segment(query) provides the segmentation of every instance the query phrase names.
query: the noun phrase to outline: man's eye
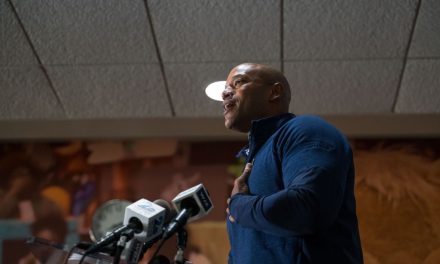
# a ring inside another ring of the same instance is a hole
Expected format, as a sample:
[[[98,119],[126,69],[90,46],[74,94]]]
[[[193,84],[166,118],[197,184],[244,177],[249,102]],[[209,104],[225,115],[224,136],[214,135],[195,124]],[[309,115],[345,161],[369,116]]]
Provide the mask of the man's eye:
[[[238,86],[244,83],[244,81],[242,80],[238,80],[234,82],[234,86]]]

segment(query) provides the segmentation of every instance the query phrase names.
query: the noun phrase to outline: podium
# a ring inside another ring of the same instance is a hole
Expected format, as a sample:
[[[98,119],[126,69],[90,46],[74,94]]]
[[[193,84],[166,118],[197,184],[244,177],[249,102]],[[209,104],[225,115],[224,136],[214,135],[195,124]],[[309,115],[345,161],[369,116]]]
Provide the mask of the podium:
[[[61,264],[65,263],[72,264],[78,264],[85,250],[78,248],[74,248],[70,250],[67,250],[65,245],[44,239],[36,237],[30,237],[26,242],[30,248],[30,250],[35,257],[43,264]],[[113,257],[101,253],[89,254],[83,261],[82,264],[113,264]],[[124,261],[120,261],[121,264],[125,263]]]

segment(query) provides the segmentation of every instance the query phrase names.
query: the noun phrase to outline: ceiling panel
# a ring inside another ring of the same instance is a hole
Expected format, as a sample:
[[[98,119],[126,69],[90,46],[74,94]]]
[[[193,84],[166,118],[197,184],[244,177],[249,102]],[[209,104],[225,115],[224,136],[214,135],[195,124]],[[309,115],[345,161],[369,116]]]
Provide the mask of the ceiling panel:
[[[366,1],[320,1],[300,0],[298,1],[284,1],[284,59],[289,60],[295,60],[365,58],[403,58],[416,8],[417,0],[397,1],[372,0]]]
[[[176,0],[163,1],[159,0],[148,1],[151,10],[153,23],[157,37],[162,57],[165,62],[208,62],[217,61],[221,62],[248,61],[277,61],[280,57],[280,1],[252,0],[218,0],[210,1],[188,0],[184,1]]]
[[[171,116],[170,106],[167,99],[160,70],[158,64],[150,65],[132,65],[110,66],[57,66],[49,67],[49,73],[56,88],[70,117],[75,118],[107,118],[130,117],[166,117]]]
[[[36,0],[32,1],[14,0],[14,4],[44,64],[69,64],[134,63],[157,62],[157,58],[143,2],[142,0],[121,1],[117,0],[66,0],[62,1],[54,0]]]
[[[421,3],[420,9],[415,28],[413,37],[410,48],[409,57],[440,57],[440,1],[436,0],[422,0]]]
[[[338,61],[316,62],[289,62],[285,63],[285,74],[291,85],[292,94],[291,111],[298,114],[349,114],[372,113],[390,113],[402,65],[402,60],[367,60],[365,61]]]
[[[396,113],[440,113],[440,60],[427,60],[408,60],[405,70],[396,106]]]
[[[34,133],[41,133],[39,137],[60,137],[58,128],[61,121],[66,136],[86,135],[116,135],[122,137],[191,135],[197,137],[222,133],[214,124],[222,127],[222,104],[207,98],[204,91],[206,86],[213,81],[224,80],[231,68],[242,62],[265,62],[279,68],[283,56],[285,73],[292,85],[293,93],[291,111],[300,114],[308,113],[345,118],[350,127],[360,127],[354,134],[387,135],[383,125],[369,130],[380,115],[390,115],[381,124],[395,120],[391,135],[424,135],[425,130],[438,135],[438,126],[431,130],[425,126],[439,119],[440,103],[440,0],[366,0],[360,1],[338,0],[297,0],[293,1],[237,0],[129,0],[0,0],[0,120],[5,122],[0,130],[7,129],[8,124],[21,124],[9,132],[13,139],[22,134],[30,139]],[[416,14],[417,4],[421,3],[409,52],[409,57],[400,87],[397,92],[402,65]],[[55,93],[51,88],[20,25],[21,20],[55,87]],[[168,87],[165,87],[147,14],[151,14],[154,32],[163,61]],[[419,126],[410,125],[420,116],[434,116]],[[23,131],[31,127],[45,126],[41,119],[47,120],[50,128],[38,127],[41,130]],[[165,89],[169,90],[176,117],[172,117],[171,108]],[[76,122],[82,123],[74,131],[70,125]],[[14,14],[9,2],[13,3],[19,17]],[[368,120],[352,121],[368,115]],[[139,120],[150,120],[146,123],[139,124]],[[118,130],[121,125],[128,128]],[[31,121],[30,125],[20,126]]]
[[[217,63],[183,64],[173,64],[169,63],[165,65],[169,89],[177,117],[217,117],[222,116],[223,110],[222,102],[212,100],[206,96],[205,89],[211,82],[226,80],[227,76],[232,68],[239,64],[239,62],[233,62],[229,63]],[[268,65],[278,68],[280,64],[268,63]]]
[[[55,95],[51,89],[43,73],[39,67],[17,67],[13,68],[0,68],[0,89],[1,93],[0,100],[0,119],[40,119],[65,118],[63,110],[57,100]]]
[[[1,0],[0,3],[0,67],[3,66],[32,65],[37,65],[38,63],[26,38],[10,6],[7,1]]]

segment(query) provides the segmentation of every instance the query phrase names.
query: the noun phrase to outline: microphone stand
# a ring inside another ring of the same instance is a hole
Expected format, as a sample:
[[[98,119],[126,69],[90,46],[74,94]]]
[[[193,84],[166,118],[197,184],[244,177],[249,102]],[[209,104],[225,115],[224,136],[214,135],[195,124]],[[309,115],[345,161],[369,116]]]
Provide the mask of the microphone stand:
[[[187,232],[182,226],[177,232],[177,251],[174,259],[174,263],[177,264],[183,264],[187,263],[185,259],[184,258],[184,251],[186,247],[187,241]]]
[[[128,241],[133,238],[134,234],[134,230],[130,229],[131,230],[124,231],[121,235],[118,242],[117,241],[115,255],[113,259],[113,264],[119,264],[121,255],[124,249],[127,242]]]
[[[142,258],[144,253],[142,248],[144,243],[143,243],[136,239],[134,239],[133,241],[132,239],[130,246],[128,250],[129,250],[126,256],[126,263],[129,264],[137,264],[141,258]]]
[[[148,242],[143,243],[141,246],[137,245],[133,253],[130,253],[130,256],[128,264],[137,263],[142,259],[144,255],[147,251],[149,249],[157,242],[161,239],[161,236],[159,236],[154,239]],[[138,248],[141,247],[140,249]]]

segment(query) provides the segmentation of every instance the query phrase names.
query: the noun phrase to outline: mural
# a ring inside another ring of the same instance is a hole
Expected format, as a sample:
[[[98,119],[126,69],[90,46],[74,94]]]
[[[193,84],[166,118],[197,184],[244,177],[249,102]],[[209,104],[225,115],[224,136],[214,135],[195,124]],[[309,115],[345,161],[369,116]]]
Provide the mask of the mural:
[[[208,188],[215,207],[210,215],[188,226],[189,238],[187,256],[196,264],[227,263],[228,244],[224,221],[226,202],[234,177],[240,174],[244,161],[235,159],[235,154],[246,142],[190,142],[169,139],[161,140],[93,141],[2,143],[0,146],[0,263],[37,263],[31,253],[22,250],[27,236],[33,235],[72,246],[77,242],[90,240],[89,234],[94,213],[107,201],[115,199],[131,202],[144,198],[153,201],[160,198],[169,201],[179,192],[201,182]],[[352,140],[357,173],[356,184],[357,206],[365,264],[386,263],[419,263],[423,264],[440,263],[440,139],[383,140],[375,139],[366,140]],[[176,250],[175,241],[168,241],[160,253],[172,259]],[[147,263],[151,253],[147,252],[142,263]]]
[[[240,149],[241,143],[233,142],[217,146],[215,152],[206,157],[206,147],[217,143],[202,143],[178,142],[174,140],[139,140],[135,141],[111,141],[83,142],[79,141],[47,143],[0,143],[0,256],[3,263],[37,263],[28,252],[21,252],[27,236],[33,235],[66,244],[70,247],[79,241],[90,241],[89,235],[95,210],[107,201],[115,199],[132,202],[144,197],[151,201],[158,199],[170,201],[180,192],[202,182],[209,191],[215,206],[214,210],[197,224],[208,221],[211,231],[215,225],[223,232],[226,199],[229,192],[228,179],[232,177],[227,171],[227,167],[235,161],[235,153]],[[210,263],[196,242],[188,244],[187,255],[201,263]],[[176,248],[175,241],[168,241],[161,252],[168,257],[173,258]],[[198,231],[203,225],[188,227],[190,234]],[[149,254],[146,254],[144,262],[148,260]],[[225,244],[225,238],[218,243]]]
[[[427,264],[440,263],[440,147],[438,140],[422,140],[413,142],[397,141],[358,141],[359,144],[355,145],[355,162],[357,174],[356,183],[357,209],[361,231],[362,244],[364,251],[365,263],[420,263]]]

